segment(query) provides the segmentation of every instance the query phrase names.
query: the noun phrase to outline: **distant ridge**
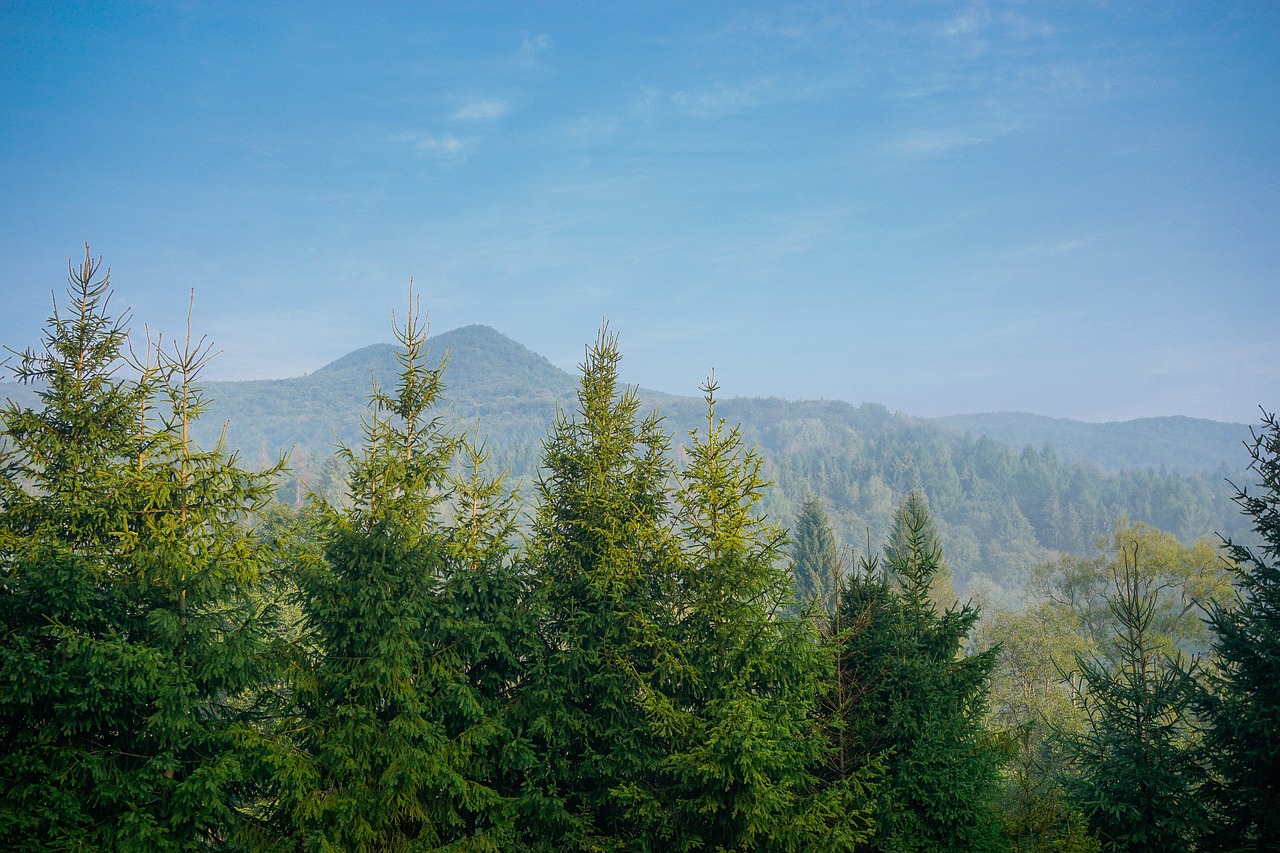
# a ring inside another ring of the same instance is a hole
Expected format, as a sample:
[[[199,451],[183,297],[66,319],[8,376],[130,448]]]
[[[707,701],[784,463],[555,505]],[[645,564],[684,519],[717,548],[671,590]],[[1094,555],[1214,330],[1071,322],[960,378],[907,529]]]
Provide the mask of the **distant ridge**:
[[[1016,413],[917,418],[872,403],[735,397],[729,387],[715,412],[761,452],[764,475],[773,482],[760,508],[784,527],[810,493],[824,502],[841,547],[857,550],[888,535],[895,506],[912,490],[927,495],[958,589],[979,573],[1009,594],[1019,595],[1027,570],[1058,552],[1088,553],[1120,516],[1147,522],[1186,539],[1215,534],[1247,537],[1225,479],[1244,477],[1243,443],[1248,427],[1177,416],[1098,425]],[[195,440],[211,448],[226,427],[226,448],[239,451],[250,466],[271,463],[281,451],[291,452],[291,471],[282,484],[282,499],[301,502],[309,488],[341,496],[342,470],[332,453],[337,442],[357,448],[373,382],[393,390],[400,374],[391,343],[362,347],[308,374],[287,379],[206,383],[209,411],[196,425]],[[448,358],[442,416],[486,442],[488,472],[507,471],[530,507],[543,449],[557,411],[573,417],[578,379],[489,326],[465,326],[429,338],[429,360]],[[686,458],[690,429],[705,430],[707,411],[702,399],[639,389],[645,413],[657,406],[678,465]],[[0,383],[0,397],[12,391],[25,406],[37,403],[30,388]]]
[[[1249,437],[1248,426],[1183,416],[1152,417],[1116,422],[1094,423],[1015,412],[952,415],[929,420],[955,432],[989,437],[1018,449],[1030,446],[1039,451],[1046,443],[1065,460],[1095,465],[1105,471],[1114,472],[1131,468],[1164,468],[1190,473],[1216,471],[1225,464],[1231,471],[1243,471],[1249,459],[1242,443]]]

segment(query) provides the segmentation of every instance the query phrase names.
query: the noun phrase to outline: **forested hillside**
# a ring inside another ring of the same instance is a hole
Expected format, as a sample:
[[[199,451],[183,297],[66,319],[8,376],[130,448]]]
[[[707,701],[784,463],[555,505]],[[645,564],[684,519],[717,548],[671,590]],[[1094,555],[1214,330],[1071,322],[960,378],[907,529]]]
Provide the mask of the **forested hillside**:
[[[447,408],[445,373],[430,354],[416,305],[399,328],[394,375],[368,398],[358,437],[337,455],[332,494],[291,507],[275,500],[283,463],[256,471],[191,439],[208,403],[196,381],[209,355],[203,343],[130,354],[125,323],[106,312],[110,285],[89,256],[70,278],[66,313],[47,326],[44,347],[22,353],[13,373],[39,384],[34,406],[8,404],[0,413],[0,840],[5,849],[249,850],[1060,850],[1263,850],[1278,829],[1275,659],[1280,588],[1280,422],[1268,415],[1248,446],[1250,462],[1232,496],[1258,546],[1186,542],[1145,523],[1112,519],[1098,549],[1030,563],[1044,535],[1084,535],[1080,511],[1195,482],[1152,472],[1107,477],[1030,449],[1018,454],[988,438],[952,439],[926,423],[870,406],[742,400],[723,406],[710,379],[697,413],[686,400],[666,398],[667,421],[618,379],[619,340],[602,329],[539,447],[537,484],[518,497]],[[987,529],[1003,504],[1001,538],[975,544],[980,557],[1026,570],[1026,601],[958,604],[947,545]],[[823,504],[859,518],[905,490],[879,535],[843,570]],[[465,406],[495,405],[518,425],[525,396],[514,365],[494,372],[481,363],[456,372],[487,391]],[[768,494],[783,508],[805,486],[794,540],[761,510]],[[379,368],[376,347],[331,367],[339,379]],[[1142,503],[1149,512],[1187,511],[1196,495]],[[338,406],[344,398],[312,378],[310,394]],[[736,420],[758,423],[763,440],[750,444]],[[535,360],[524,377],[562,375]],[[485,331],[501,355],[524,354]]]
[[[1143,465],[1110,472],[1112,456],[1095,463],[1067,460],[1052,444],[1010,445],[975,432],[965,433],[868,403],[725,397],[718,408],[729,423],[741,423],[747,441],[759,444],[767,477],[776,483],[763,500],[764,511],[784,526],[792,524],[804,498],[811,493],[823,501],[842,547],[858,551],[887,534],[895,507],[913,490],[927,496],[959,587],[981,572],[1012,594],[1021,589],[1026,568],[1058,551],[1087,552],[1123,515],[1168,530],[1185,539],[1242,533],[1227,481],[1229,458],[1221,458],[1208,470],[1195,470],[1200,462],[1228,452],[1218,439],[1197,444],[1177,419],[1150,419],[1130,425],[1073,424],[1070,434],[1094,436],[1071,446],[1101,451],[1118,426],[1124,428],[1129,445],[1144,444],[1146,458],[1183,458],[1187,464],[1159,468]],[[306,376],[282,380],[208,383],[211,407],[196,436],[208,444],[227,423],[229,442],[251,462],[267,465],[280,450],[292,450],[292,465],[309,487],[333,488],[337,468],[327,463],[336,439],[348,444],[358,438],[360,418],[375,378],[383,386],[394,380],[396,367],[391,344],[360,349]],[[432,353],[451,355],[444,374],[451,418],[487,438],[491,462],[527,486],[534,481],[542,446],[557,410],[572,407],[575,379],[542,357],[486,326],[469,326],[431,337]],[[700,423],[702,401],[640,389],[642,403],[661,412],[664,429],[678,440]],[[1234,449],[1242,452],[1248,428],[1217,423],[1196,433],[1217,436],[1238,432]],[[291,501],[306,489],[289,483],[281,493]]]
[[[748,442],[758,443],[772,487],[762,506],[780,524],[791,526],[806,495],[822,500],[842,548],[858,551],[887,534],[895,507],[913,490],[927,496],[959,588],[980,573],[1016,595],[1027,568],[1059,551],[1086,553],[1120,516],[1142,521],[1191,541],[1202,536],[1243,534],[1227,480],[1248,436],[1247,427],[1172,417],[1117,424],[1088,424],[1024,416],[971,416],[930,420],[893,412],[873,403],[727,397],[719,410],[730,423],[741,423]],[[207,383],[210,412],[196,427],[195,438],[210,447],[226,425],[228,444],[252,464],[265,467],[286,451],[299,478],[282,486],[282,499],[294,503],[308,489],[333,490],[339,469],[330,461],[336,444],[358,440],[360,420],[375,381],[386,387],[398,370],[391,344],[361,348],[310,374],[292,379]],[[491,462],[527,488],[535,479],[542,446],[557,410],[572,407],[575,379],[542,357],[486,326],[468,326],[430,338],[432,353],[450,356],[444,375],[449,401],[448,417],[486,438]],[[699,424],[701,400],[640,389],[640,400],[663,415],[663,428],[678,439]],[[1117,465],[1120,459],[1170,461],[1169,465]],[[1046,435],[1064,440],[1072,454],[1060,453],[1054,441],[1029,441]],[[1004,442],[990,432],[1028,441]],[[31,390],[6,384],[27,398]]]
[[[1248,435],[1244,425],[1180,416],[1138,419],[1120,422],[1091,423],[1024,413],[985,413],[943,416],[932,420],[938,424],[961,433],[984,435],[1015,447],[1051,445],[1061,457],[1071,461],[1095,465],[1109,472],[1138,467],[1164,468],[1191,473],[1219,470],[1225,463],[1232,471],[1247,463],[1248,457],[1242,436]]]

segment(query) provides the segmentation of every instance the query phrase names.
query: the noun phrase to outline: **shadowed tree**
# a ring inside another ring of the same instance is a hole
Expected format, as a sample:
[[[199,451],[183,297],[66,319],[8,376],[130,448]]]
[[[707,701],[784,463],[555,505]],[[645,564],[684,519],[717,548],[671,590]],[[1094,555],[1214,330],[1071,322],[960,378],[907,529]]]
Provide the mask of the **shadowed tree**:
[[[1209,689],[1199,695],[1198,710],[1209,722],[1204,751],[1213,776],[1208,790],[1215,807],[1217,831],[1205,841],[1208,848],[1222,850],[1275,850],[1280,842],[1280,423],[1273,414],[1264,414],[1262,430],[1253,432],[1251,471],[1259,478],[1255,490],[1237,488],[1236,501],[1250,519],[1259,543],[1255,548],[1227,541],[1227,550],[1234,563],[1235,601],[1217,603],[1208,618],[1217,670],[1211,674]]]
[[[882,759],[886,770],[877,791],[876,832],[870,847],[877,850],[993,850],[1000,848],[998,811],[1000,753],[982,726],[989,676],[996,663],[996,648],[971,657],[960,654],[979,614],[969,606],[939,611],[930,594],[943,557],[922,502],[908,501],[898,511],[883,570],[876,558],[868,558],[848,576],[840,599],[839,624],[847,626],[838,658],[843,683],[862,686],[858,699],[845,710],[840,740],[856,768]]]

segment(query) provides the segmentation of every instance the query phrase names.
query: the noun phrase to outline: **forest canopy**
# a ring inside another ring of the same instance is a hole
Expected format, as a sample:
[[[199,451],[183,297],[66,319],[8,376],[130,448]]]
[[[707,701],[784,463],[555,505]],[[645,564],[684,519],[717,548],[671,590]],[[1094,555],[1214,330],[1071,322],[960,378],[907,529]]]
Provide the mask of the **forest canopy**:
[[[606,326],[586,349],[574,395],[541,438],[531,498],[517,491],[478,430],[462,430],[447,409],[449,358],[433,356],[417,302],[397,328],[396,377],[371,391],[359,435],[328,462],[335,489],[322,493],[288,481],[288,461],[250,467],[220,442],[202,445],[196,426],[209,405],[198,381],[210,351],[203,339],[130,339],[129,319],[110,313],[110,282],[86,250],[38,346],[19,353],[13,372],[36,393],[0,413],[0,843],[11,849],[234,850],[905,850],[1266,850],[1277,823],[1275,659],[1280,547],[1280,424],[1268,414],[1254,435],[1234,499],[1250,534],[1219,546],[1116,516],[1095,549],[1048,548],[1032,521],[1011,503],[992,542],[1027,586],[1003,603],[956,598],[946,520],[995,513],[985,491],[1002,482],[1044,497],[1042,523],[1071,527],[1073,470],[1045,451],[1014,454],[985,439],[902,441],[895,477],[911,486],[899,501],[881,478],[888,519],[857,553],[836,544],[830,483],[861,488],[866,446],[891,434],[860,434],[844,455],[770,458],[726,413],[716,382],[707,380],[698,418],[682,435],[619,379],[620,341]],[[770,518],[771,478],[802,480],[811,475],[793,535]],[[1167,474],[1129,481],[1158,488]]]

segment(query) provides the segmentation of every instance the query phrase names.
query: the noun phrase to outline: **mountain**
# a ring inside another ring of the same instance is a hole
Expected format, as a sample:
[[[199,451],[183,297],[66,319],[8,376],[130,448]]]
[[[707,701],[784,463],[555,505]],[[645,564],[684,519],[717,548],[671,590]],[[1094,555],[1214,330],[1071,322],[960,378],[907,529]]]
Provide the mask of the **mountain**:
[[[388,390],[394,387],[399,371],[393,344],[375,344],[355,351],[305,376],[276,380],[210,382],[203,386],[211,405],[196,434],[199,441],[208,444],[226,424],[228,444],[251,456],[267,458],[296,447],[310,454],[328,454],[338,441],[350,446],[360,440],[359,424],[375,381]],[[526,348],[486,326],[472,325],[431,337],[429,359],[436,361],[447,359],[445,378],[451,417],[468,425],[480,418],[484,431],[510,438],[544,436],[557,404],[571,406],[577,380]]]
[[[913,489],[927,496],[958,588],[980,575],[1014,595],[1030,567],[1060,551],[1088,553],[1121,515],[1144,521],[1188,539],[1215,533],[1247,537],[1224,476],[1244,473],[1235,451],[1248,436],[1247,427],[1181,418],[1147,419],[1120,424],[1087,424],[1021,415],[976,415],[937,419],[914,418],[868,402],[857,407],[841,401],[727,397],[718,402],[717,415],[742,426],[745,441],[759,446],[772,487],[762,505],[772,519],[788,526],[808,493],[823,500],[838,538],[854,552],[884,540],[897,504]],[[309,374],[291,379],[206,383],[209,412],[197,425],[196,440],[208,447],[226,430],[227,445],[263,465],[288,451],[295,478],[282,485],[282,500],[299,501],[309,487],[331,492],[342,481],[333,457],[335,441],[355,446],[373,381],[393,388],[398,372],[393,346],[380,344],[359,349]],[[526,485],[536,478],[541,449],[557,411],[574,412],[577,378],[487,326],[467,326],[431,338],[433,358],[449,357],[445,373],[447,416],[487,441],[491,465]],[[677,451],[691,429],[706,427],[703,400],[641,389],[645,406],[659,408]],[[13,393],[28,405],[35,401],[29,388],[0,384],[0,394]]]

